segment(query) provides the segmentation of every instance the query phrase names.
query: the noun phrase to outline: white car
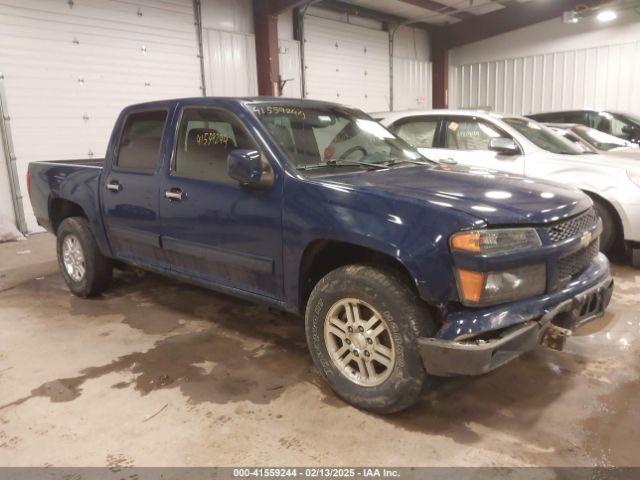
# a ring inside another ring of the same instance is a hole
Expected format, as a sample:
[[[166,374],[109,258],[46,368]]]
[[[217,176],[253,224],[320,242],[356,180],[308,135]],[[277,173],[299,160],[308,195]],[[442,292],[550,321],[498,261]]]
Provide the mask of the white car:
[[[532,120],[525,118],[481,111],[434,110],[381,113],[372,115],[428,158],[444,163],[460,164],[542,178],[580,189],[591,196],[603,221],[604,229],[601,239],[601,250],[612,254],[624,241],[632,254],[632,261],[635,266],[640,266],[640,161],[630,158],[612,157],[602,153],[586,153],[567,140],[555,134],[548,128]]]
[[[604,153],[610,156],[613,156],[640,160],[640,145],[629,141],[580,124],[563,124],[545,123],[553,132],[562,136],[587,152],[598,153]]]

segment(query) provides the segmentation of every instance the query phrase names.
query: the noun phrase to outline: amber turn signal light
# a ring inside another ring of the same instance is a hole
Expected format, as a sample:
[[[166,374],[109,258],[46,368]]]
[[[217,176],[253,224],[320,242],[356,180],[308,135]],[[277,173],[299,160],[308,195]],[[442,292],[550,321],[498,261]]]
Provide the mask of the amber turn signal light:
[[[480,244],[480,233],[476,231],[472,232],[465,232],[459,233],[451,237],[451,247],[456,250],[468,251],[469,252],[478,253],[481,251]]]
[[[481,300],[485,285],[485,274],[478,272],[458,269],[458,276],[460,293],[465,301],[471,303],[479,303]]]

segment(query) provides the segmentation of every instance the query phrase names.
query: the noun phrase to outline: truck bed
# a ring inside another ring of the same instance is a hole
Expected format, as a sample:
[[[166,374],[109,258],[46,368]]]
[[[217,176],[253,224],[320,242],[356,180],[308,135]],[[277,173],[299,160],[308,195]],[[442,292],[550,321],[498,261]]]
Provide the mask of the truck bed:
[[[58,160],[51,160],[36,162],[34,163],[53,164],[59,164],[73,166],[81,166],[98,167],[102,168],[104,164],[104,158],[88,158],[86,159]]]

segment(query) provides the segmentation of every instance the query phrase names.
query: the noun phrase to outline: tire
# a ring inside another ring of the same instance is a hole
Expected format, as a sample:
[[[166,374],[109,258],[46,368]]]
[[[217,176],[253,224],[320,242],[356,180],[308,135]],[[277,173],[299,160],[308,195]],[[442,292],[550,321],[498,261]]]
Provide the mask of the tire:
[[[377,413],[393,413],[407,408],[415,403],[422,392],[427,376],[418,349],[416,339],[421,336],[434,336],[436,329],[428,310],[421,304],[419,299],[396,273],[364,265],[349,265],[332,271],[319,281],[310,295],[305,315],[306,337],[313,361],[336,394],[349,403],[359,408]],[[354,311],[353,304],[360,315],[361,322],[356,321],[354,313],[349,317],[347,307]],[[376,314],[381,317],[381,321],[370,323]],[[332,354],[342,360],[341,366],[332,358]],[[348,332],[348,325],[352,326],[353,332]],[[358,325],[366,329],[360,333]],[[332,325],[328,318],[335,318]],[[375,335],[382,325],[381,333]],[[360,352],[356,357],[355,349]]]
[[[619,232],[618,223],[610,207],[601,201],[594,199],[594,204],[596,211],[602,220],[603,226],[603,230],[600,239],[600,250],[604,253],[608,255],[616,253],[615,250],[619,243]]]
[[[86,219],[82,217],[70,217],[62,221],[57,231],[57,252],[59,268],[66,283],[73,294],[84,298],[98,295],[108,288],[112,279],[113,265],[112,261],[101,253],[99,249]]]

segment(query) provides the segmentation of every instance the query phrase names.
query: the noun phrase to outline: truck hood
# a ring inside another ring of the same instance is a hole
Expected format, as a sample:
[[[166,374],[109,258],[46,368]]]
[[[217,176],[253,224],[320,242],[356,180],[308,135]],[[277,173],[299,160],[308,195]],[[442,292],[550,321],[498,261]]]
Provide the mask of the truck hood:
[[[452,208],[483,220],[489,225],[542,224],[552,222],[581,213],[592,205],[591,200],[579,190],[567,188],[555,183],[527,178],[502,172],[461,166],[438,165],[433,167],[416,166],[391,168],[387,170],[354,173],[324,177],[322,182],[339,186],[386,195],[390,201],[399,197],[416,201],[423,201],[443,208]]]

